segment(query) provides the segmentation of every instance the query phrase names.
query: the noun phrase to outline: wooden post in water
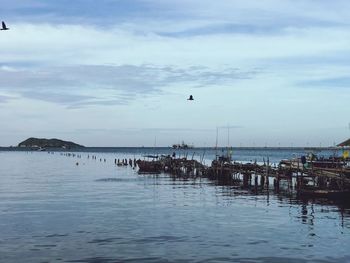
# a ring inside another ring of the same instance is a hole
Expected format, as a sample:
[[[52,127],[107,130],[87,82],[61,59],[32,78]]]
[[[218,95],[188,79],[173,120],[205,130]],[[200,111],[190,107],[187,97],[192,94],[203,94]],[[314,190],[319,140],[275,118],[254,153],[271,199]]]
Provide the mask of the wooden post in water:
[[[266,176],[266,187],[268,190],[269,186],[269,176]]]
[[[265,177],[266,176],[262,175],[260,177],[260,184],[262,188],[264,188],[265,182]]]
[[[266,186],[268,190],[269,187],[269,158],[267,158],[266,173]]]
[[[248,179],[249,181],[248,174],[247,173],[243,173],[243,185],[245,188],[248,187]]]
[[[296,179],[297,192],[298,191],[299,191],[301,184],[301,180],[299,175],[299,171],[300,167],[299,169],[300,163],[298,158],[297,166]]]

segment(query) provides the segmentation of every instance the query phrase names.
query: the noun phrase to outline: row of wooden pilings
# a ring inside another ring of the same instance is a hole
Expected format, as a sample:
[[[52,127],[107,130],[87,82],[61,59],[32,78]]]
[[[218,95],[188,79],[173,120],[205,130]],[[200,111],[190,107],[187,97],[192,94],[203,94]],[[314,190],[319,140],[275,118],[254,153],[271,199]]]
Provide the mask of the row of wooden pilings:
[[[170,157],[160,160],[145,162],[150,164],[159,163],[162,164],[155,167],[162,167],[155,172],[164,172],[176,177],[196,177],[207,178],[210,180],[214,180],[223,185],[238,185],[247,188],[259,190],[264,189],[272,189],[279,190],[282,184],[284,188],[299,190],[304,188],[309,183],[313,184],[316,188],[325,189],[348,189],[350,185],[349,178],[345,178],[340,175],[338,176],[323,174],[323,170],[315,169],[312,166],[307,169],[299,162],[288,165],[271,166],[269,162],[259,165],[256,163],[250,163],[220,162],[215,159],[210,167],[206,166],[195,160],[189,160],[186,158],[172,158]],[[124,158],[126,159],[114,159],[115,166],[129,166],[135,168],[140,160]],[[95,161],[106,162],[106,159],[90,153],[87,158]],[[78,153],[60,153],[69,157],[75,157],[80,160],[83,157]],[[344,188],[344,181],[347,184]],[[281,184],[282,180],[285,183]]]
[[[241,169],[237,169],[233,166],[229,167],[219,166],[213,166],[208,168],[207,175],[208,179],[217,181],[220,184],[234,184],[232,185],[239,184],[245,188],[268,189],[273,186],[273,188],[277,190],[280,188],[280,184],[281,180],[289,180],[288,185],[292,185],[291,183],[292,177],[283,175],[284,176],[280,176],[275,174],[273,175],[268,172],[272,168],[268,166],[265,167],[265,171],[261,171],[261,169],[255,171],[245,170],[242,166]],[[271,180],[271,176],[273,179],[273,184],[270,184]]]

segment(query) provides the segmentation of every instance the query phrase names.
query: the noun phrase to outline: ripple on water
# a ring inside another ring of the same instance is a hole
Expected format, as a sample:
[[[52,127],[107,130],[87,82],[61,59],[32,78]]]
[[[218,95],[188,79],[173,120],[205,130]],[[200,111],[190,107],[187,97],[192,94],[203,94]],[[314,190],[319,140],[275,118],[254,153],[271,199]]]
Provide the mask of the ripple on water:
[[[112,243],[117,241],[124,240],[121,238],[105,238],[101,239],[94,239],[90,241],[86,242],[88,243],[93,244],[103,245],[108,243]]]
[[[270,243],[266,240],[253,240],[255,241],[250,241],[246,243],[249,245],[254,245],[265,244]]]
[[[67,234],[51,234],[44,237],[49,238],[62,237],[66,237],[70,235]]]
[[[180,236],[182,237],[167,235],[163,235],[161,236],[153,236],[137,239],[133,240],[132,242],[143,244],[148,243],[159,243],[159,244],[175,242],[182,242],[187,240],[187,237],[185,236]]]
[[[34,245],[34,247],[41,248],[53,248],[57,246],[58,245],[52,244],[38,244]]]
[[[100,179],[96,179],[95,182],[131,182],[142,181],[141,179],[137,178],[102,178]]]
[[[102,257],[93,257],[89,258],[86,258],[74,260],[65,261],[65,262],[78,263],[111,263],[109,262],[118,263],[134,263],[138,262],[151,263],[167,263],[174,262],[176,261],[169,260],[165,258],[159,257],[148,257],[128,258],[122,258]],[[185,260],[177,260],[176,262],[179,263],[186,263],[189,261]]]

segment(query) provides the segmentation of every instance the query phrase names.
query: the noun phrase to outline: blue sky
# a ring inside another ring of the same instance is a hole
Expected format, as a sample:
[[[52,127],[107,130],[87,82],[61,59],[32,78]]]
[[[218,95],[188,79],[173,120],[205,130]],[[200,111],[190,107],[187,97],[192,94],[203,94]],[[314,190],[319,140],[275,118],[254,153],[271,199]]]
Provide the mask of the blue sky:
[[[216,127],[230,126],[230,143],[234,146],[327,146],[349,138],[350,64],[350,33],[349,1],[301,0],[261,0],[239,1],[179,0],[175,1],[159,0],[82,0],[68,1],[0,0],[0,20],[5,20],[11,29],[0,33],[0,120],[3,124],[0,133],[0,145],[14,145],[30,136],[68,139],[90,146],[153,146],[155,137],[159,146],[166,146],[183,141],[199,146],[214,146]],[[226,129],[220,128],[219,144],[227,145]],[[190,93],[196,98],[192,103],[186,100]]]

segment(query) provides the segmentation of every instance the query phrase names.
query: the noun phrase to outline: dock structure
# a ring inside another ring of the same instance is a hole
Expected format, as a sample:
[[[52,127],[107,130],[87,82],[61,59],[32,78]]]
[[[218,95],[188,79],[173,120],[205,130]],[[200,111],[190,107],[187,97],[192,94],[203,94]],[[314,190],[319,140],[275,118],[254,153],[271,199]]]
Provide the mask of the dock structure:
[[[162,172],[181,177],[192,177],[199,176],[203,177],[208,167],[194,159],[187,159],[186,157],[182,158],[174,158],[169,156],[165,156],[159,160],[153,160],[149,161],[143,160],[136,160],[139,168],[139,173],[162,173]]]
[[[196,160],[184,158],[175,158],[167,156],[158,160],[148,161],[138,161],[139,173],[165,173],[177,177],[200,177],[215,181],[221,185],[235,185],[255,191],[265,191],[271,189],[275,191],[284,190],[292,191],[299,195],[319,197],[335,198],[350,194],[350,159],[338,158],[333,158],[318,160],[308,160],[304,157],[288,160],[281,160],[278,165],[271,165],[268,160],[262,164],[255,163],[246,163],[232,162],[228,157],[219,157],[212,161],[211,165],[207,166]]]

